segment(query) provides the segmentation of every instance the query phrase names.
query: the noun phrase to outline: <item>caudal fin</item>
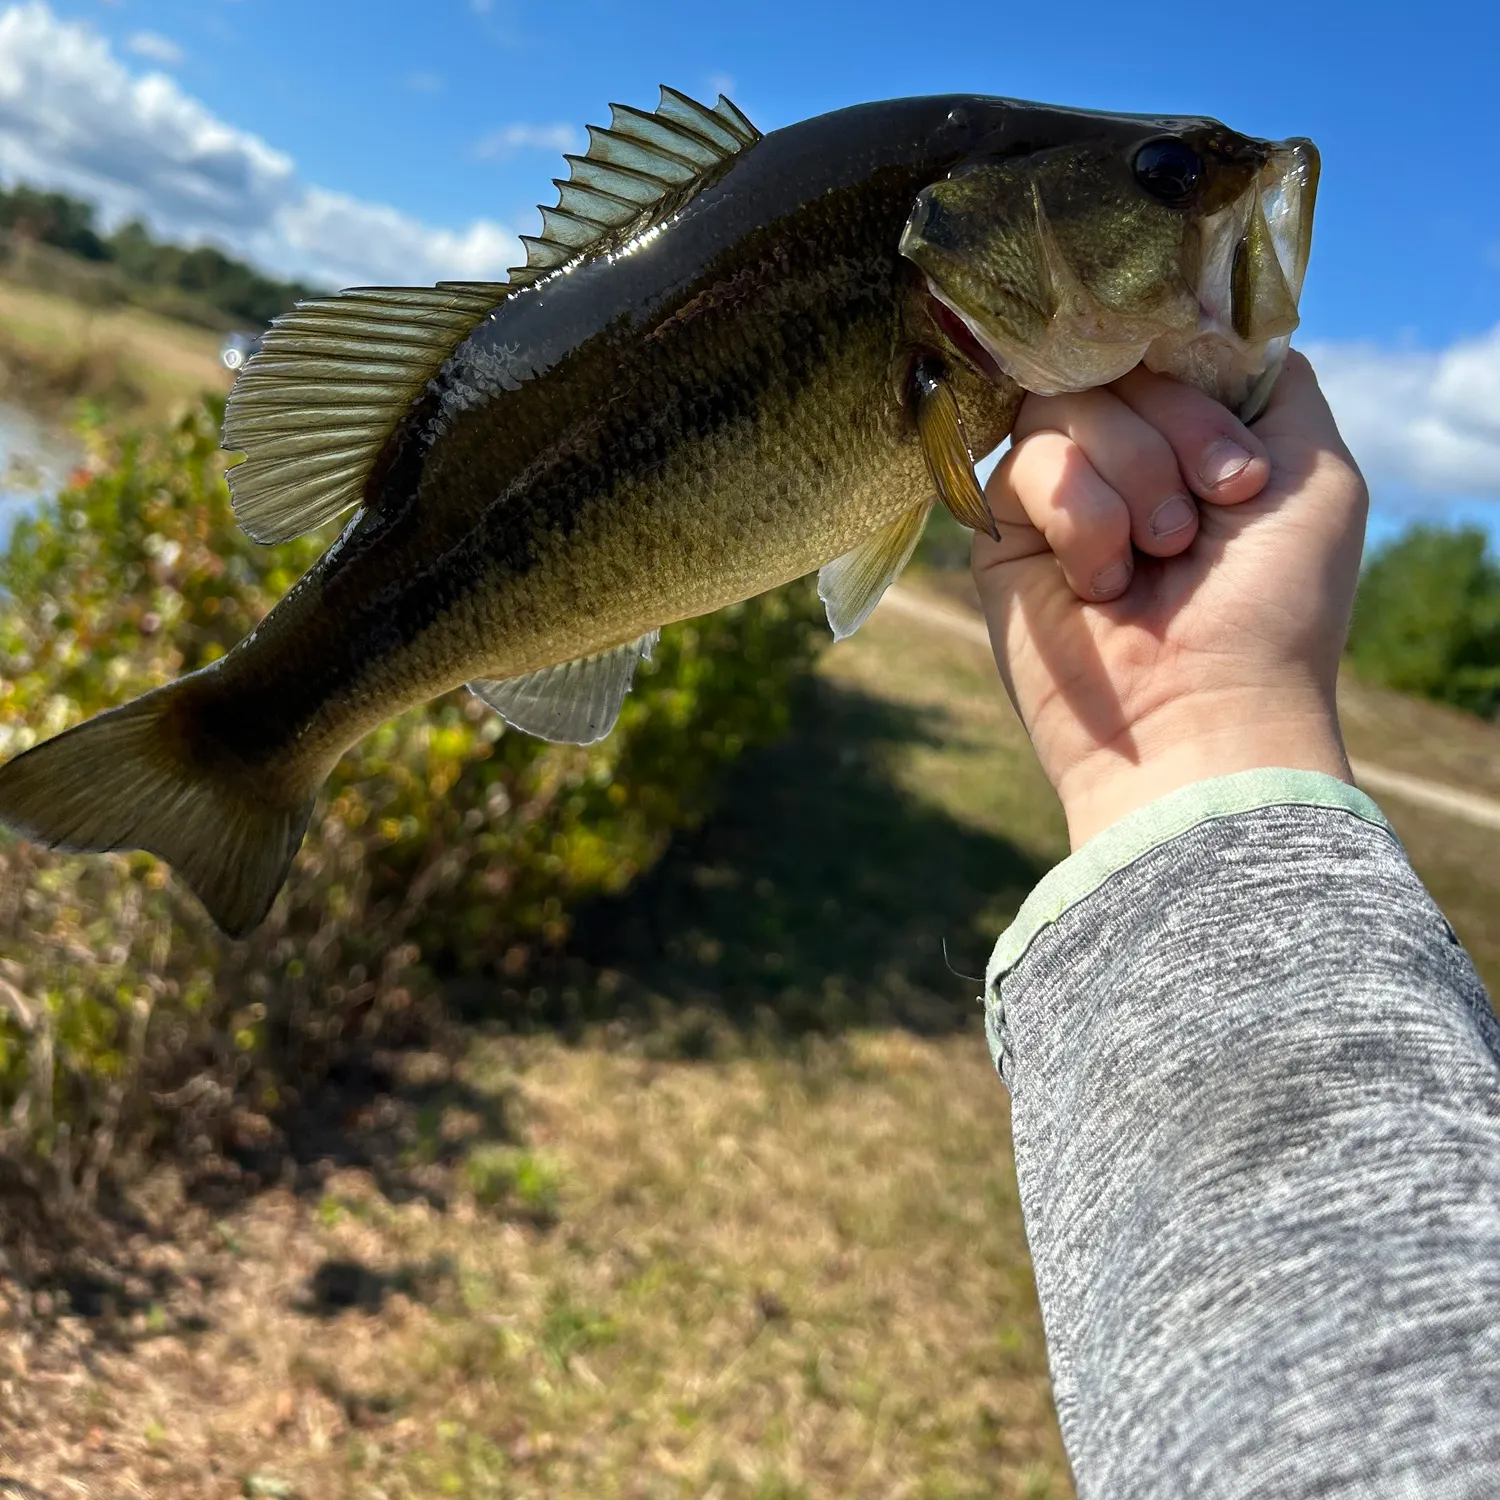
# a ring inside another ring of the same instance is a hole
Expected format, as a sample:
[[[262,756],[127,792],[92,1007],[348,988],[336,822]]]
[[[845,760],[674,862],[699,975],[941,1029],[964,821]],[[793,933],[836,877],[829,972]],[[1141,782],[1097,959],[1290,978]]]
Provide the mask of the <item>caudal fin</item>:
[[[71,852],[145,849],[167,860],[228,936],[244,936],[266,916],[300,844],[313,806],[312,792],[289,807],[257,794],[224,768],[221,757],[195,753],[189,678],[77,726],[0,766],[0,821],[30,840]]]

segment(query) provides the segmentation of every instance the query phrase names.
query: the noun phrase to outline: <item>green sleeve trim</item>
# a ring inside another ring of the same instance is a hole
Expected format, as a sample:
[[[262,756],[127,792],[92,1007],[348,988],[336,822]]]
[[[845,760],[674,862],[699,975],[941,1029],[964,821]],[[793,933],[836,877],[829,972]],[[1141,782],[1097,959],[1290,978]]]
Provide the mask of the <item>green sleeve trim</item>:
[[[1267,768],[1237,773],[1186,785],[1139,809],[1105,829],[1053,869],[1036,886],[995,946],[986,974],[988,991],[1019,962],[1040,932],[1098,889],[1108,878],[1156,848],[1205,822],[1275,805],[1315,806],[1347,812],[1389,831],[1388,822],[1376,804],[1357,788],[1327,774],[1302,770]]]

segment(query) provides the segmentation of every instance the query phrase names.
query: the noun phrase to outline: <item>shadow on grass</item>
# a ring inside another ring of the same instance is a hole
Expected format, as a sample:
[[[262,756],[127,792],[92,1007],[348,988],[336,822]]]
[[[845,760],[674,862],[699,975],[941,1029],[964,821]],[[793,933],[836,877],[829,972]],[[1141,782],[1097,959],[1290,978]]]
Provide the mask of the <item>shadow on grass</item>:
[[[678,1051],[692,1053],[696,1034],[706,1048],[723,1027],[772,1038],[871,1026],[898,1026],[933,1034],[975,1023],[979,984],[952,971],[980,974],[999,929],[1044,871],[1032,857],[1001,838],[963,825],[895,784],[890,762],[905,747],[942,744],[946,733],[939,718],[813,680],[799,705],[793,732],[773,747],[746,757],[729,778],[719,811],[698,832],[677,839],[657,866],[625,894],[582,911],[565,961],[524,1002],[539,1024],[621,1017],[672,1031]],[[498,1003],[476,988],[465,996],[469,1013]],[[513,992],[500,1002],[502,1014],[520,998]]]
[[[305,1315],[325,1319],[334,1318],[350,1310],[370,1315],[379,1314],[391,1293],[399,1293],[419,1302],[433,1302],[443,1284],[454,1282],[458,1273],[452,1260],[445,1257],[420,1265],[403,1264],[390,1271],[381,1271],[352,1258],[336,1257],[324,1260],[310,1276],[302,1293],[292,1301],[295,1309]]]

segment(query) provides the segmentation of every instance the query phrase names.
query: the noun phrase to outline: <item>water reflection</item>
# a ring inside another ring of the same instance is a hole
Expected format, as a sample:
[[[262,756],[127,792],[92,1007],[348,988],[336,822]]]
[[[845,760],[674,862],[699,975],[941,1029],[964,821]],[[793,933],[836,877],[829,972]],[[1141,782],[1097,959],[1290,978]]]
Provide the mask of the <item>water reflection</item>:
[[[0,542],[8,535],[15,520],[42,497],[58,492],[81,456],[81,447],[71,435],[21,408],[0,402]]]

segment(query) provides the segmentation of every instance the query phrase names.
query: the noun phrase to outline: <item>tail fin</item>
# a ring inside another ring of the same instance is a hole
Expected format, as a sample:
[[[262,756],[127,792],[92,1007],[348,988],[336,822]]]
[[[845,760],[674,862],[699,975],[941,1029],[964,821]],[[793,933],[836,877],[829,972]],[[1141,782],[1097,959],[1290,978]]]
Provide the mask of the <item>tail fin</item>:
[[[206,757],[193,754],[191,679],[184,679],[79,725],[0,766],[0,821],[38,844],[73,851],[144,849],[165,858],[196,894],[219,927],[232,938],[245,935],[263,920],[280,888],[306,829],[316,789],[290,807],[256,794]]]

